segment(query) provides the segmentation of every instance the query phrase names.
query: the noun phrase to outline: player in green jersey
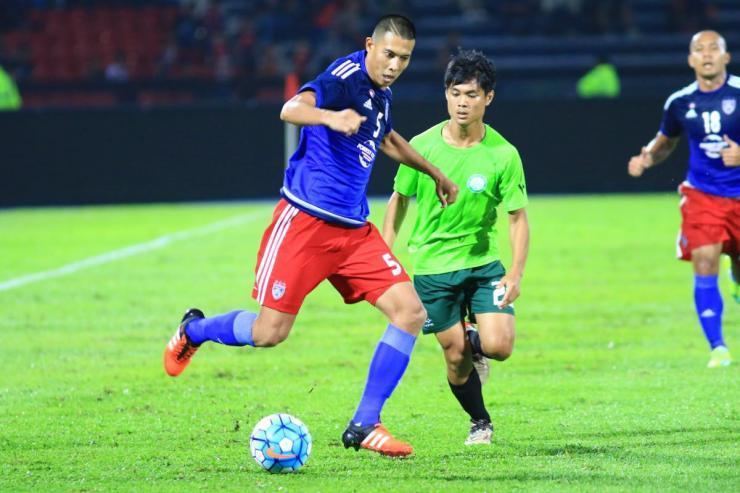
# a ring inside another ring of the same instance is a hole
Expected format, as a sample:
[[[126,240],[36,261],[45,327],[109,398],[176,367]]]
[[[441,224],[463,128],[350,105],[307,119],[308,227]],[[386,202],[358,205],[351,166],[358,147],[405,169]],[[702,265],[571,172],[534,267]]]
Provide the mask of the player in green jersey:
[[[414,285],[429,315],[423,331],[435,334],[444,352],[450,389],[469,416],[472,424],[466,444],[490,443],[493,428],[483,400],[480,377],[473,360],[475,353],[503,362],[512,353],[515,334],[513,301],[520,295],[520,284],[528,253],[529,227],[525,208],[528,202],[522,163],[516,148],[483,121],[486,109],[494,99],[495,69],[491,61],[478,51],[461,51],[450,60],[445,75],[445,93],[450,119],[434,126],[411,140],[412,146],[427,159],[435,163],[461,189],[456,203],[444,209],[438,207],[434,181],[409,167],[400,166],[384,220],[383,237],[391,248],[403,222],[411,196],[416,197],[418,213],[408,245],[414,264]],[[497,207],[501,204],[508,214],[513,268],[507,273],[501,263],[497,242]],[[464,318],[474,314],[479,330],[466,335]]]

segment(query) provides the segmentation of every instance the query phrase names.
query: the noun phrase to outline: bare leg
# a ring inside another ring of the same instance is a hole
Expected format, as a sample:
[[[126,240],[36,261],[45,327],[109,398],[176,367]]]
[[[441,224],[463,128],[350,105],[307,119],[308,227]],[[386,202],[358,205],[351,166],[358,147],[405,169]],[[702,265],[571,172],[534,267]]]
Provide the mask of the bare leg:
[[[462,385],[468,380],[472,367],[472,361],[471,352],[462,324],[458,323],[452,327],[435,334],[439,343],[443,350],[445,359],[447,366],[447,377],[449,382],[454,385]]]
[[[396,283],[388,289],[385,293],[378,298],[375,305],[389,319],[390,323],[402,330],[414,336],[418,335],[426,319],[426,312],[415,290],[410,282]]]
[[[512,354],[515,338],[515,316],[505,313],[483,313],[476,315],[481,346],[484,355],[492,359],[500,361],[504,361]]]
[[[252,335],[255,347],[272,347],[284,341],[288,336],[295,321],[296,315],[282,312],[265,306],[262,306],[252,328]]]

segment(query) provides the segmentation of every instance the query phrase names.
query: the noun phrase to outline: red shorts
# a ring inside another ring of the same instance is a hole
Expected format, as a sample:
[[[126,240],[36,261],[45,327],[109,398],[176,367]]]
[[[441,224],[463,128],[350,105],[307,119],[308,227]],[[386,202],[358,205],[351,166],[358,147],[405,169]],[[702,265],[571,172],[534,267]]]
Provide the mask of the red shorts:
[[[734,257],[740,254],[740,199],[722,197],[704,193],[683,182],[678,189],[681,196],[680,207],[682,218],[682,223],[677,242],[677,255],[679,259],[691,261],[691,251],[702,246],[719,243],[723,244],[723,252]]]
[[[281,198],[274,211],[272,223],[264,233],[258,254],[255,283],[252,295],[261,305],[286,313],[297,314],[306,296],[324,279],[328,279],[341,295],[346,303],[355,303],[365,299],[373,304],[393,284],[410,281],[409,277],[383,240],[375,226],[369,223],[359,228],[349,228],[326,222],[301,211]]]

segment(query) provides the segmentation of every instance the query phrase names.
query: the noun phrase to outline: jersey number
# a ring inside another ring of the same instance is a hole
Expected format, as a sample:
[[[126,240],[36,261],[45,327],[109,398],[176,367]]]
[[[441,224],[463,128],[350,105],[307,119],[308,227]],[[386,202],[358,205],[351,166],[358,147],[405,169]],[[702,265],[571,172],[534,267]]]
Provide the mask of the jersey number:
[[[706,111],[701,114],[703,119],[705,131],[706,134],[714,133],[715,134],[720,132],[721,128],[721,119],[719,111],[715,111],[707,112]]]
[[[392,275],[397,276],[402,272],[402,268],[398,262],[394,259],[390,253],[385,253],[382,257],[385,262],[391,269]]]
[[[380,111],[377,116],[376,123],[376,129],[372,137],[377,138],[380,132],[381,128],[381,119],[383,118],[384,114]]]

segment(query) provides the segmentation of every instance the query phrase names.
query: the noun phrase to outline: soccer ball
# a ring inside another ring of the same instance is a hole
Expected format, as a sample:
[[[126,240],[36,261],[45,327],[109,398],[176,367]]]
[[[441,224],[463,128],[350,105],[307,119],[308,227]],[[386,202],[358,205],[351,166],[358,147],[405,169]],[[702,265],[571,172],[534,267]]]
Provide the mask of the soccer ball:
[[[295,417],[284,413],[270,415],[259,421],[254,428],[250,437],[250,451],[252,456],[259,465],[271,473],[278,473],[293,472],[304,466],[311,452],[312,444],[312,438],[305,424]]]

